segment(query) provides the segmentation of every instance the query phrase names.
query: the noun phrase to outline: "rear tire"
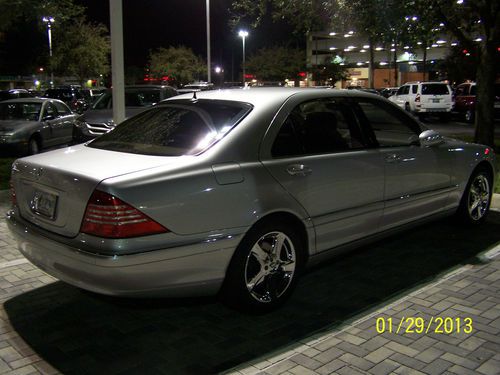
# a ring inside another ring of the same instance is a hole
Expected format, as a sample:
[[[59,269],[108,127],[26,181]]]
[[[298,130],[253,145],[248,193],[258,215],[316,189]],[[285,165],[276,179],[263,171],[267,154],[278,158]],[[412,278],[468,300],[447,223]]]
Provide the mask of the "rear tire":
[[[305,262],[303,242],[295,229],[287,223],[263,222],[258,224],[249,231],[237,248],[230,263],[222,289],[222,296],[226,303],[234,307],[255,313],[263,313],[274,309],[284,303],[291,294],[296,284]]]
[[[486,218],[490,207],[492,195],[492,175],[484,168],[480,167],[474,171],[464,191],[457,214],[458,218],[462,223],[476,225],[482,223]]]

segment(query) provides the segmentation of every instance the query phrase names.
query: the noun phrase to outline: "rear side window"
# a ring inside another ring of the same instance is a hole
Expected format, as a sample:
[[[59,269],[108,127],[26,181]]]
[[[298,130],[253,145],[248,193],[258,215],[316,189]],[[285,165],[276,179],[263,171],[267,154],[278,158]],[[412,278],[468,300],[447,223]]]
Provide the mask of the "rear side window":
[[[412,92],[413,94],[417,94],[418,90],[418,86],[417,85],[413,85],[412,88]]]
[[[103,135],[88,145],[89,147],[115,151],[150,155],[169,156],[194,155],[208,148],[222,138],[238,123],[248,114],[252,106],[246,103],[226,101],[202,100],[193,101],[189,100],[179,100],[158,106],[131,118],[118,125],[113,131]]]
[[[445,84],[422,84],[422,88],[421,91],[422,95],[448,95],[449,93],[448,86]]]

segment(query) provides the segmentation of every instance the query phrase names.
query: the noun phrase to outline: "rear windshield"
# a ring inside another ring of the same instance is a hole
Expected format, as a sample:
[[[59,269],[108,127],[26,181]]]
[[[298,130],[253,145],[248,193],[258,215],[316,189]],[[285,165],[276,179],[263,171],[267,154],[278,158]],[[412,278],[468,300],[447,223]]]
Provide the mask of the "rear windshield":
[[[7,103],[0,103],[0,120],[17,120],[34,121],[38,121],[41,108],[41,103]]]
[[[116,126],[114,130],[98,138],[89,144],[89,147],[115,151],[151,155],[170,156],[193,155],[206,149],[219,140],[233,128],[252,108],[250,104],[230,101],[198,100],[176,100],[165,104],[161,104],[147,111],[133,117]]]
[[[421,90],[423,95],[447,95],[449,94],[448,87],[446,84],[423,84]]]
[[[157,103],[161,100],[161,93],[160,89],[137,90],[133,89],[126,89],[125,94],[125,107],[145,107],[153,105]],[[112,108],[112,92],[108,92],[103,95],[96,101],[92,107],[94,109],[107,109]]]

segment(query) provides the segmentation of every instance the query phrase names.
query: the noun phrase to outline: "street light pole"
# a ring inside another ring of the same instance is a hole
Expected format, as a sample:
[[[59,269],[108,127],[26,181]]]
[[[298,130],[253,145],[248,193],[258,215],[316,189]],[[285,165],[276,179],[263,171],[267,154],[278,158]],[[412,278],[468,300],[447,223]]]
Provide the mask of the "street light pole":
[[[243,85],[245,85],[245,62],[245,40],[248,35],[248,32],[245,30],[240,30],[238,34],[242,39],[243,57],[242,61],[243,79]]]
[[[206,18],[207,38],[207,82],[211,82],[211,58],[210,37],[210,0],[206,0]]]
[[[52,42],[51,29],[52,23],[56,22],[55,21],[54,17],[50,16],[44,16],[42,19],[47,25],[48,40],[49,46],[49,54],[51,66],[51,79],[50,86],[53,87],[54,81],[53,69],[52,64],[52,55],[53,57],[52,48]]]

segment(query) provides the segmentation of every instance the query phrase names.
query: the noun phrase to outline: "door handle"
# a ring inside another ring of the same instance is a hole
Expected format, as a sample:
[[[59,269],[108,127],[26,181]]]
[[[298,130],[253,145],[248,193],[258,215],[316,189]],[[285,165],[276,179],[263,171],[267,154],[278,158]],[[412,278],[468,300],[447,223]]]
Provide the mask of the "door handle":
[[[390,154],[386,156],[385,161],[388,163],[398,163],[402,161],[402,159],[399,155],[395,154]]]
[[[287,173],[293,176],[306,176],[312,173],[312,169],[305,165],[301,164],[291,164],[293,165],[289,165],[286,169]]]

